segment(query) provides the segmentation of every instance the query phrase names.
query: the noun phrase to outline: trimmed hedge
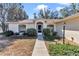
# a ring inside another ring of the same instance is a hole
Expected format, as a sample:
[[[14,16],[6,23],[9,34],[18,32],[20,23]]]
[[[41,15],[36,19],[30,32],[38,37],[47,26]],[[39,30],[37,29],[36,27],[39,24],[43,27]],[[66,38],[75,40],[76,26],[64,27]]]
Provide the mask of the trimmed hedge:
[[[37,29],[31,28],[29,29],[27,29],[27,35],[30,36],[36,36],[37,35],[36,30]]]
[[[5,36],[10,36],[14,35],[14,32],[9,30],[5,32],[4,33]]]

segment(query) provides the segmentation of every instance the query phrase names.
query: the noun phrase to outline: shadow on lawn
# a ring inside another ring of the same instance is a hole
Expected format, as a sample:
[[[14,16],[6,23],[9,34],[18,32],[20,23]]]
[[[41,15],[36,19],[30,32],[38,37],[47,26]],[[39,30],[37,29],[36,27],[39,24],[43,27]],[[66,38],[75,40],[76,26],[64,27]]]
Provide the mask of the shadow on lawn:
[[[38,37],[33,36],[29,36],[25,35],[21,36],[23,35],[20,36],[14,35],[7,38],[12,39],[36,39]]]
[[[61,40],[62,38],[58,36],[45,36],[43,37],[45,41],[52,41],[57,40]]]
[[[25,35],[21,36],[23,35],[19,36],[21,35],[11,35],[13,36],[5,37],[7,36],[0,37],[0,40],[9,40],[13,41],[19,39],[36,39],[38,37],[34,36],[29,36]]]

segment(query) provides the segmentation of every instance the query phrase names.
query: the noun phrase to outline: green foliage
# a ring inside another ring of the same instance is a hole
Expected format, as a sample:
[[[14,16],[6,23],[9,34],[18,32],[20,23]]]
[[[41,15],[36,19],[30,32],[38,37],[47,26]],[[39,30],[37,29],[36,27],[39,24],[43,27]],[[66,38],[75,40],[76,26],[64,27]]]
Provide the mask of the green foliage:
[[[34,15],[34,19],[37,19],[37,17],[36,13],[32,14]]]
[[[16,33],[13,34],[18,35],[20,34],[16,32]]]
[[[53,36],[56,36],[57,34],[57,32],[53,32]]]
[[[25,33],[24,31],[23,35],[27,35],[26,31]]]
[[[46,28],[44,30],[43,28],[44,39],[47,40],[51,41],[52,40],[56,39],[60,39],[61,37],[57,35],[57,32],[52,32],[52,35],[50,29]]]
[[[50,44],[49,47],[49,54],[53,56],[64,56],[62,55],[67,56],[79,56],[79,46],[70,45],[64,44],[55,44],[57,45]]]
[[[8,13],[7,16],[7,20],[10,21],[14,21],[21,20],[28,19],[28,16],[26,12],[25,11],[24,9],[23,11],[23,5],[20,3],[12,3],[7,5],[7,2],[6,4],[4,3],[6,6],[6,7],[3,8],[6,8],[7,6],[7,10],[6,12]]]
[[[50,35],[50,29],[46,28],[44,29],[43,30],[43,34],[46,36]]]
[[[64,8],[60,10],[60,12],[63,18],[69,16],[68,14],[68,10],[65,8]]]
[[[14,32],[12,31],[8,31],[4,32],[4,35],[6,36],[10,36],[14,35]]]
[[[27,29],[27,35],[30,36],[36,36],[37,35],[36,30],[37,29],[31,28],[29,29]]]
[[[57,10],[53,11],[50,10],[50,7],[49,9],[39,10],[38,16],[39,14],[39,18],[50,19],[58,19],[58,11]]]
[[[55,37],[51,35],[46,35],[48,36],[44,36],[44,39],[50,41],[55,39]]]

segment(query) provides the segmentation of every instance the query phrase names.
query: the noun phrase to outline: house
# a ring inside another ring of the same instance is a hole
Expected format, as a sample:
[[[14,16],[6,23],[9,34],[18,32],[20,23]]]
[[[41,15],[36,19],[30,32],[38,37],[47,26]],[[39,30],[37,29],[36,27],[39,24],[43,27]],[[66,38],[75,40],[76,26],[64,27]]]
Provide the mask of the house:
[[[63,34],[63,26],[65,25],[65,38],[71,40],[73,39],[75,42],[79,43],[79,13],[76,14],[68,17],[67,17],[60,21],[55,23],[56,29],[57,33],[58,31],[58,36],[59,34],[62,38]],[[66,24],[64,24],[64,23],[65,23]]]
[[[16,33],[16,32],[25,31],[29,28],[35,28],[36,29],[38,34],[42,34],[44,28],[49,28],[49,29],[57,32],[59,36],[63,37],[63,26],[65,26],[65,38],[69,39],[70,40],[74,39],[75,41],[79,41],[79,13],[78,12],[77,14],[67,17],[63,19],[46,19],[32,20],[26,20],[14,22],[6,22],[8,25],[8,30],[11,30]]]

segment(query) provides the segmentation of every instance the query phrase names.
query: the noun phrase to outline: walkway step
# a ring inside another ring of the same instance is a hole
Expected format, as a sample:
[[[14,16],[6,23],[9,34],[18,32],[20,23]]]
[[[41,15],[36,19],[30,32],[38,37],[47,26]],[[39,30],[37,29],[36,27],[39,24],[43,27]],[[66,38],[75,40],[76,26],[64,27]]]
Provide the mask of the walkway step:
[[[36,40],[36,41],[32,55],[33,56],[49,56],[48,51],[45,45],[45,43],[42,37],[40,35],[39,37],[41,38],[37,39]]]

